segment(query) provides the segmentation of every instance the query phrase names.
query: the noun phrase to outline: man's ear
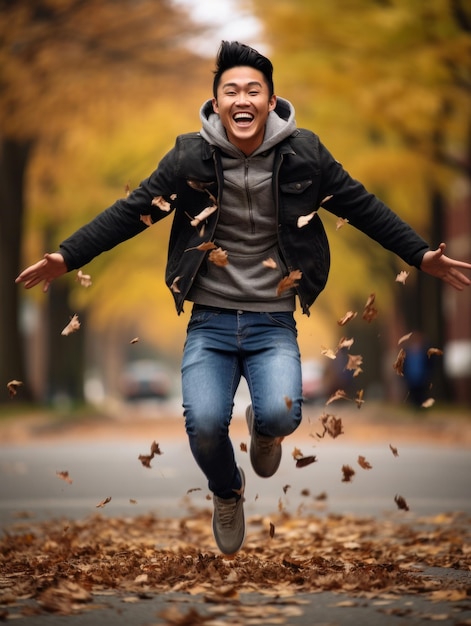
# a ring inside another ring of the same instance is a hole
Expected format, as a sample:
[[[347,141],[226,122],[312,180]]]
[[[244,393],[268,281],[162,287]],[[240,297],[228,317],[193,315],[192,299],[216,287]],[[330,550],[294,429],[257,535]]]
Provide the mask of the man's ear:
[[[212,100],[212,106],[213,110],[217,115],[218,113],[218,107],[216,98],[213,97]]]
[[[277,100],[276,95],[273,94],[270,99],[269,102],[269,111],[273,111],[275,109]]]

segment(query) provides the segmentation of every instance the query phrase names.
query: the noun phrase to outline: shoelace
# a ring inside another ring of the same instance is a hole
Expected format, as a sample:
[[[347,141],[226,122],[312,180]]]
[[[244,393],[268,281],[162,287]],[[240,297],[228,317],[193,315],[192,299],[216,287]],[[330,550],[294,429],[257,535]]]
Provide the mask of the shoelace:
[[[221,526],[226,527],[230,527],[233,521],[238,502],[238,499],[234,502],[218,502],[217,507],[218,516],[218,520]]]

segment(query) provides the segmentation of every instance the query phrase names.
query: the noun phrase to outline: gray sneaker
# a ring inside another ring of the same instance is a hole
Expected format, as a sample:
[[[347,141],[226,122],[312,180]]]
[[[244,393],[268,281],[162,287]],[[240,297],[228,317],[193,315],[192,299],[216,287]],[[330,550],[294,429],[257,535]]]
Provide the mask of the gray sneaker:
[[[267,478],[275,474],[280,464],[282,453],[281,443],[284,437],[268,437],[258,434],[254,428],[254,415],[252,405],[249,405],[246,410],[246,418],[249,431],[251,436],[250,455],[251,463],[254,470],[259,476]]]
[[[242,483],[239,496],[234,498],[226,499],[213,495],[213,500],[214,508],[212,521],[213,533],[216,543],[220,551],[227,556],[231,556],[238,552],[244,543],[246,529],[243,505],[244,501],[245,477],[242,467],[238,467]]]

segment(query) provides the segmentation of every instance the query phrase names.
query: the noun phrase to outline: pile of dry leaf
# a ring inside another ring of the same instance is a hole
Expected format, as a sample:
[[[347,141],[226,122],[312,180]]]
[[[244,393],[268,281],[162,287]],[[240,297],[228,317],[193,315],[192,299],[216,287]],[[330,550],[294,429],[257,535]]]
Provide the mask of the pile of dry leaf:
[[[463,572],[471,571],[470,518],[457,514],[418,520],[412,526],[391,518],[384,520],[346,516],[292,516],[282,512],[271,518],[250,518],[246,545],[232,560],[217,554],[211,532],[210,509],[178,519],[165,519],[150,515],[132,518],[108,518],[98,515],[82,521],[49,521],[41,523],[24,520],[4,532],[0,545],[0,613],[7,618],[10,608],[26,599],[35,599],[37,610],[68,614],[82,610],[93,602],[94,595],[112,592],[130,601],[162,593],[179,591],[202,595],[207,601],[234,600],[242,593],[254,592],[280,597],[306,592],[334,591],[369,598],[390,594],[424,594],[431,599],[453,601],[469,601],[471,587],[458,577],[450,577],[446,585],[440,580],[421,576],[420,567],[454,568]]]

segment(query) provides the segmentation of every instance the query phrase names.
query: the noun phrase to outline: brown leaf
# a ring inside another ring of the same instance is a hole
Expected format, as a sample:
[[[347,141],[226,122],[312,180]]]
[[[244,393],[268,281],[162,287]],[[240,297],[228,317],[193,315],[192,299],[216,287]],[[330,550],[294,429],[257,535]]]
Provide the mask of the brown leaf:
[[[153,198],[151,205],[156,207],[165,212],[170,212],[171,208],[171,204],[162,196],[158,196]],[[142,218],[144,216],[141,216],[141,220]]]
[[[77,331],[80,327],[80,323],[77,315],[75,313],[70,320],[70,321],[64,329],[62,330],[61,335],[66,336],[67,336]]]
[[[266,259],[261,263],[266,267],[272,269],[276,269],[277,267],[277,263],[270,257]]]
[[[153,222],[151,216],[148,214],[141,214],[140,217],[140,221],[142,221],[145,225],[149,227],[153,225]]]
[[[229,264],[227,252],[220,247],[215,249],[210,252],[208,257],[209,261],[213,263],[217,266],[222,267]]]
[[[317,434],[318,438],[323,438],[327,432],[332,438],[335,438],[342,434],[343,434],[342,419],[330,414],[323,414],[320,418],[321,423],[324,429],[322,434]]]
[[[375,319],[376,319],[378,315],[378,311],[374,305],[375,299],[375,294],[373,293],[368,297],[362,316],[362,318],[369,323]]]
[[[392,452],[394,457],[398,457],[399,456],[398,451],[398,449],[394,447],[390,444],[389,443],[389,448],[390,448]]]
[[[368,462],[364,456],[359,455],[358,460],[358,464],[364,469],[372,469],[372,465]]]
[[[302,215],[298,218],[297,222],[297,226],[298,228],[302,228],[308,224],[316,214],[317,210],[314,211],[306,215]]]
[[[350,321],[356,318],[357,314],[357,312],[348,311],[341,319],[337,321],[338,326],[343,326],[349,322]]]
[[[293,403],[292,399],[290,397],[286,396],[284,396],[284,398],[285,404],[288,410],[291,410]]]
[[[204,209],[190,221],[191,226],[198,227],[201,222],[206,220],[211,214],[215,212],[218,208],[216,204],[212,204],[214,205],[209,206]]]
[[[402,271],[397,274],[395,281],[400,283],[405,284],[406,281],[409,275],[409,272],[405,271]]]
[[[336,222],[336,230],[338,230],[344,226],[345,225],[349,223],[349,220],[345,218],[341,218],[339,217]]]
[[[394,499],[395,502],[398,508],[407,511],[409,511],[409,506],[408,506],[406,501],[402,496],[398,495],[396,495]]]
[[[110,497],[106,497],[105,499],[98,504],[97,503],[96,508],[104,508],[104,506],[110,502],[112,498]]]
[[[69,484],[72,484],[73,482],[74,481],[70,478],[69,473],[68,471],[56,471],[56,473],[57,477],[66,482]]]
[[[289,488],[290,490],[291,486],[292,485],[287,484],[285,485],[284,485],[282,489],[283,489],[284,494],[286,494]]]
[[[151,464],[150,463],[156,454],[161,456],[162,452],[160,450],[159,444],[154,441],[151,445],[150,455],[139,455],[138,460],[140,460],[143,466],[147,468],[151,468]]]
[[[357,405],[358,409],[360,409],[365,400],[363,400],[364,390],[362,389],[357,391],[355,401]]]
[[[131,183],[127,182],[124,188],[125,199],[126,198],[128,198],[131,192],[130,184]]]
[[[342,482],[351,482],[352,477],[355,475],[355,470],[354,472],[353,468],[348,465],[343,465],[342,467],[342,471],[343,475]]]
[[[270,527],[269,532],[270,538],[273,538],[275,534],[275,527],[273,523],[271,521],[270,523]]]
[[[16,396],[18,391],[18,388],[23,385],[23,382],[15,379],[10,381],[7,384],[7,388],[9,393],[9,397],[12,398]]]
[[[337,400],[344,399],[348,400],[349,399],[345,391],[340,389],[333,394],[332,394],[326,402],[326,406],[333,402]]]
[[[245,442],[241,442],[240,445],[240,450],[243,452],[247,453],[248,449],[247,444]]]
[[[363,359],[362,355],[353,355],[349,354],[347,363],[345,367],[346,370],[351,370],[354,372],[353,375],[355,377],[359,375],[363,371],[361,367],[359,367],[363,364]]]
[[[296,462],[296,467],[299,468],[303,468],[317,461],[316,456],[312,455],[309,456],[303,457],[297,459]]]
[[[405,335],[404,335],[399,339],[398,344],[399,345],[407,341],[411,337],[413,333],[411,332]]]
[[[429,408],[433,406],[435,403],[435,399],[433,398],[429,398],[422,402],[421,407],[425,408]]]
[[[207,241],[209,242],[204,242],[195,247],[192,247],[185,249],[185,252],[193,250],[207,251],[216,249],[218,247],[213,243],[215,242]]]
[[[84,274],[80,269],[77,273],[76,279],[80,284],[82,286],[86,288],[90,287],[92,284],[91,276],[87,274]]]
[[[398,375],[403,376],[403,369],[404,363],[406,356],[406,352],[405,350],[401,348],[399,352],[393,365],[393,369],[395,370]]]
[[[430,356],[435,355],[439,356],[443,355],[443,350],[442,350],[438,348],[429,348],[427,351],[427,355],[430,359]]]
[[[179,288],[178,283],[182,277],[183,276],[177,276],[173,281],[170,287],[171,291],[175,293],[180,293],[180,289]]]
[[[129,343],[132,345],[138,343],[139,341],[139,337],[133,337],[135,338],[131,339]]]
[[[354,338],[350,338],[342,337],[339,341],[337,348],[337,350],[344,348],[350,349],[354,342]]]
[[[332,350],[332,349],[321,346],[321,353],[324,357],[325,356],[330,359],[335,360],[337,356],[337,355],[336,351]]]
[[[289,273],[289,275],[282,278],[278,284],[277,289],[277,296],[280,296],[283,292],[287,290],[295,287],[298,285],[298,281],[302,278],[302,272],[299,270],[294,270]]]

